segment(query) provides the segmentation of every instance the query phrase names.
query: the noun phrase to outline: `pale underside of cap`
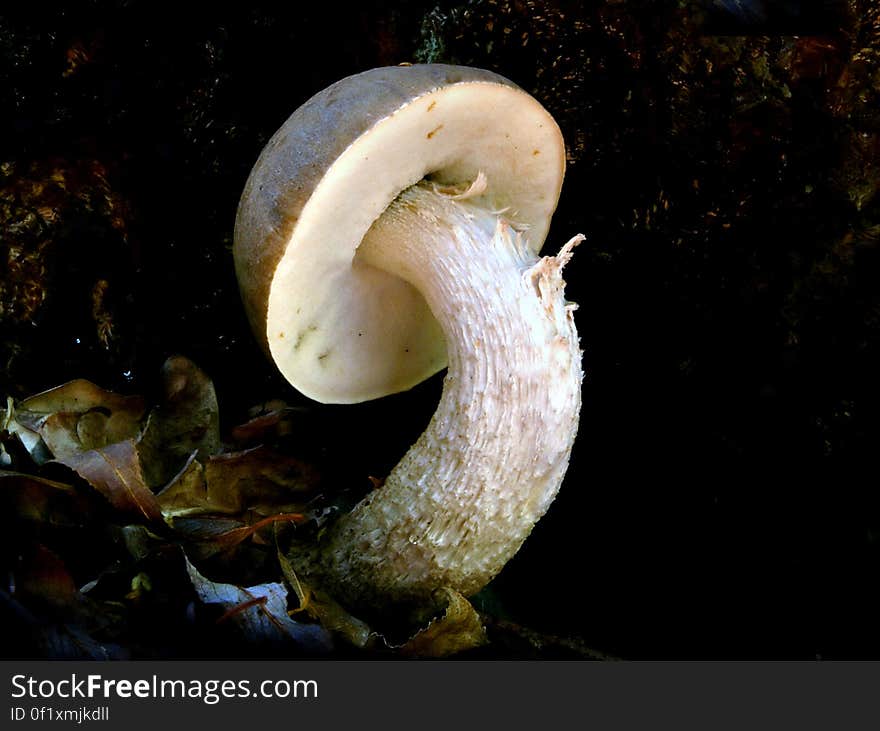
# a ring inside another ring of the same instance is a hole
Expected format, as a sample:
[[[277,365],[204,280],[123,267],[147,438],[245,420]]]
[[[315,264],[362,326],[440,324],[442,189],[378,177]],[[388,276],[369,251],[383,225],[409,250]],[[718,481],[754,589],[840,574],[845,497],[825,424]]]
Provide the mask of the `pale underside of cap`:
[[[235,264],[245,306],[255,333],[287,380],[304,395],[326,403],[355,403],[409,389],[447,365],[444,336],[421,295],[401,278],[357,260],[356,249],[370,227],[400,192],[426,177],[442,185],[466,185],[484,173],[488,188],[476,202],[498,211],[524,229],[528,244],[536,254],[543,244],[561,187],[565,164],[564,145],[558,126],[539,102],[507,80],[489,71],[445,65],[417,65],[376,69],[344,79],[313,97],[294,113],[268,143],[250,175],[240,203],[235,228]]]

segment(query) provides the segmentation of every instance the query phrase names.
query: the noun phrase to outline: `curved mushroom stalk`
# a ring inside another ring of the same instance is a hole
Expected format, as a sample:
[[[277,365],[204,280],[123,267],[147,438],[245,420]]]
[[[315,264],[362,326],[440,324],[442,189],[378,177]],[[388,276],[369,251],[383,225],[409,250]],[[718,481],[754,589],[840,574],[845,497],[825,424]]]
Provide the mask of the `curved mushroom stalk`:
[[[439,193],[422,182],[401,194],[374,224],[361,245],[355,261],[384,269],[412,284],[422,294],[446,336],[448,364],[440,405],[424,433],[391,472],[383,485],[331,528],[321,546],[319,571],[336,596],[353,604],[376,607],[391,602],[426,602],[437,587],[450,587],[467,596],[484,587],[517,551],[556,494],[566,470],[577,427],[582,376],[581,357],[572,312],[575,306],[564,301],[561,271],[581,237],[574,237],[556,257],[537,258],[509,222],[475,204]]]

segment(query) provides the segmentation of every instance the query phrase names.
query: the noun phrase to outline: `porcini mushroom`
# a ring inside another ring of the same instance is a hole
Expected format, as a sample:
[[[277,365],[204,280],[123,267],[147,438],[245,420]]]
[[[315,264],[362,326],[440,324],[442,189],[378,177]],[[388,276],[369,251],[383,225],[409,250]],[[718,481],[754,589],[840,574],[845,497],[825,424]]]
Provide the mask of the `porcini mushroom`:
[[[532,97],[505,78],[484,70],[446,65],[416,65],[375,69],[342,80],[311,98],[293,114],[268,143],[248,179],[237,214],[234,253],[242,297],[256,335],[283,375],[303,394],[328,404],[358,402],[405,390],[448,365],[441,401],[428,427],[378,488],[324,533],[308,570],[347,605],[377,608],[393,603],[427,602],[443,586],[469,596],[487,584],[514,555],[555,496],[567,468],[580,411],[581,357],[570,304],[564,300],[561,272],[580,236],[568,241],[558,256],[538,258],[561,188],[565,161],[562,135],[549,113]]]

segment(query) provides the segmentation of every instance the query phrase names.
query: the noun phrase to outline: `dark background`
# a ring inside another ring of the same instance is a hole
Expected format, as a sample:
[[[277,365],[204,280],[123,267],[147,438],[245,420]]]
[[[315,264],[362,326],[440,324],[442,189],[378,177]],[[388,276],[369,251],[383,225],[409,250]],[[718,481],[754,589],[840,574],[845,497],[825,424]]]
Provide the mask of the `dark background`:
[[[274,397],[304,408],[305,430],[322,459],[353,464],[364,474],[384,475],[430,417],[441,380],[377,403],[348,407],[317,407],[291,391],[260,353],[241,312],[231,259],[232,227],[240,190],[265,141],[299,104],[340,77],[379,65],[418,61],[466,63],[499,71],[535,95],[557,118],[569,144],[569,172],[547,246],[553,250],[577,231],[588,235],[566,272],[585,355],[584,409],[572,464],[557,502],[481,603],[520,623],[623,657],[880,657],[880,499],[877,488],[880,352],[880,10],[869,0],[811,3],[725,1],[684,3],[521,1],[361,3],[344,11],[330,3],[251,3],[229,6],[93,0],[76,4],[16,3],[0,12],[0,387],[17,398],[79,376],[127,393],[155,393],[161,362],[175,352],[193,358],[215,380],[225,428],[245,420],[249,407]]]

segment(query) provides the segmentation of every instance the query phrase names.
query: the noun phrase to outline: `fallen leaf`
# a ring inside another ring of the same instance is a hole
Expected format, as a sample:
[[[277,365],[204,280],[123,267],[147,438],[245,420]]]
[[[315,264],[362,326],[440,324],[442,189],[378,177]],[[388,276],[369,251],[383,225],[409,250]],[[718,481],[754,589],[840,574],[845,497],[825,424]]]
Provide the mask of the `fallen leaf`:
[[[154,549],[161,540],[159,536],[152,532],[142,525],[127,525],[120,529],[122,540],[129,555],[137,561],[145,559]]]
[[[254,537],[260,530],[276,523],[300,523],[305,519],[302,513],[280,513],[262,519],[251,525],[241,527],[230,530],[220,534],[214,539],[215,543],[222,548],[228,548],[238,544],[250,537]]]
[[[11,398],[7,398],[7,409],[0,410],[0,430],[12,435],[16,438],[35,464],[40,465],[51,459],[52,455],[37,431],[37,427],[32,428],[23,423],[16,418],[16,411]]]
[[[414,657],[444,657],[485,645],[488,641],[485,629],[478,613],[466,598],[452,589],[444,588],[438,592],[438,601],[447,604],[443,615],[435,619],[399,648],[401,654]]]
[[[144,572],[138,572],[132,579],[130,585],[132,590],[124,596],[128,601],[139,602],[153,590],[152,582],[148,574]]]
[[[77,379],[27,398],[19,404],[18,410],[38,414],[50,414],[62,412],[84,413],[93,409],[104,409],[109,413],[126,413],[138,419],[144,414],[145,406],[141,396],[123,396],[103,389],[85,379]]]
[[[136,437],[139,433],[142,413],[135,421],[134,416],[135,412],[113,411],[107,416],[98,411],[91,411],[83,415],[77,424],[77,435],[84,446],[92,447],[115,443]]]
[[[88,519],[88,502],[82,494],[70,485],[19,472],[0,470],[0,500],[5,507],[3,516],[15,516],[20,519],[55,525],[76,526],[84,524]]]
[[[183,467],[156,496],[163,514],[167,518],[205,513],[214,513],[219,512],[210,505],[205,478],[203,465],[196,459],[197,453],[193,452]]]
[[[162,521],[162,512],[156,497],[149,489],[144,480],[135,444],[132,440],[127,440],[106,447],[73,454],[57,461],[72,469],[107,499],[115,509],[127,515],[135,515],[149,522]]]
[[[249,450],[212,457],[204,467],[191,455],[185,466],[157,496],[160,505],[166,517],[205,515],[242,515],[248,511],[264,516],[302,512],[305,494],[318,485],[318,474],[309,464],[262,447]]]
[[[234,518],[211,516],[201,516],[197,517],[179,517],[169,521],[179,542],[186,544],[186,550],[188,555],[197,560],[202,561],[223,552],[224,547],[216,542],[220,537],[232,531],[248,527],[242,521]]]
[[[73,577],[62,559],[56,552],[41,544],[34,544],[20,549],[21,555],[10,577],[11,595],[0,589],[0,607],[3,611],[5,636],[4,649],[18,645],[22,651],[45,657],[79,659],[111,659],[125,657],[125,652],[117,646],[96,641],[91,633],[107,631],[117,620],[106,604],[93,602],[78,589]]]
[[[187,540],[208,543],[212,543],[220,536],[234,530],[247,527],[247,524],[236,518],[215,516],[207,517],[183,517],[175,519],[172,524],[176,532]]]
[[[63,562],[53,551],[42,545],[37,545],[23,557],[22,563],[18,566],[15,575],[16,596],[27,596],[40,602],[56,611],[68,609],[81,602],[83,598]]]
[[[316,489],[319,479],[317,472],[311,465],[295,458],[280,454],[265,447],[258,447],[253,449],[215,456],[207,462],[205,473],[207,488],[212,504],[223,504],[228,512],[241,513],[245,508],[265,515],[283,511],[287,507],[293,511],[302,504],[304,494]]]
[[[201,560],[225,551],[230,551],[250,538],[253,545],[261,544],[265,545],[267,541],[259,536],[259,532],[271,525],[282,523],[297,523],[303,521],[303,515],[296,513],[282,513],[259,520],[251,525],[236,519],[219,517],[188,517],[176,518],[170,522],[177,536],[189,543],[187,550],[193,556]]]
[[[88,449],[84,449],[77,435],[77,424],[80,418],[80,414],[65,412],[60,412],[46,416],[40,420],[38,427],[39,434],[55,459],[63,459]]]
[[[130,413],[112,413],[108,415],[100,411],[91,411],[84,413],[60,412],[47,416],[42,422],[39,428],[39,433],[56,459],[60,459],[76,453],[103,447],[137,437],[140,431],[139,420],[134,419]]]
[[[297,596],[301,611],[318,620],[325,629],[344,638],[350,644],[361,649],[366,648],[376,636],[365,622],[353,616],[331,597],[321,590],[312,588],[300,581],[287,557],[279,549],[278,558],[285,578]]]
[[[208,376],[191,361],[181,356],[175,356],[167,359],[162,368],[163,392],[161,403],[152,410],[138,446],[143,456],[147,482],[151,487],[158,488],[168,483],[187,461],[194,452],[203,460],[220,451],[219,408],[213,383]]]
[[[186,567],[193,586],[201,602],[208,605],[219,605],[223,610],[220,620],[234,623],[249,641],[273,643],[291,641],[304,651],[323,653],[332,650],[332,641],[326,630],[317,624],[300,623],[290,618],[287,612],[287,591],[282,583],[266,583],[244,588],[229,584],[213,582],[205,577],[186,559]]]
[[[296,432],[298,423],[309,410],[301,407],[289,407],[283,406],[274,410],[256,416],[248,421],[233,428],[231,432],[232,440],[240,445],[252,446],[272,440],[290,436]]]
[[[139,434],[145,407],[143,399],[138,396],[123,396],[103,389],[88,381],[79,379],[27,398],[16,407],[7,409],[7,430],[16,433],[37,464],[42,464],[50,458],[46,453],[46,449],[57,459],[131,438]]]

